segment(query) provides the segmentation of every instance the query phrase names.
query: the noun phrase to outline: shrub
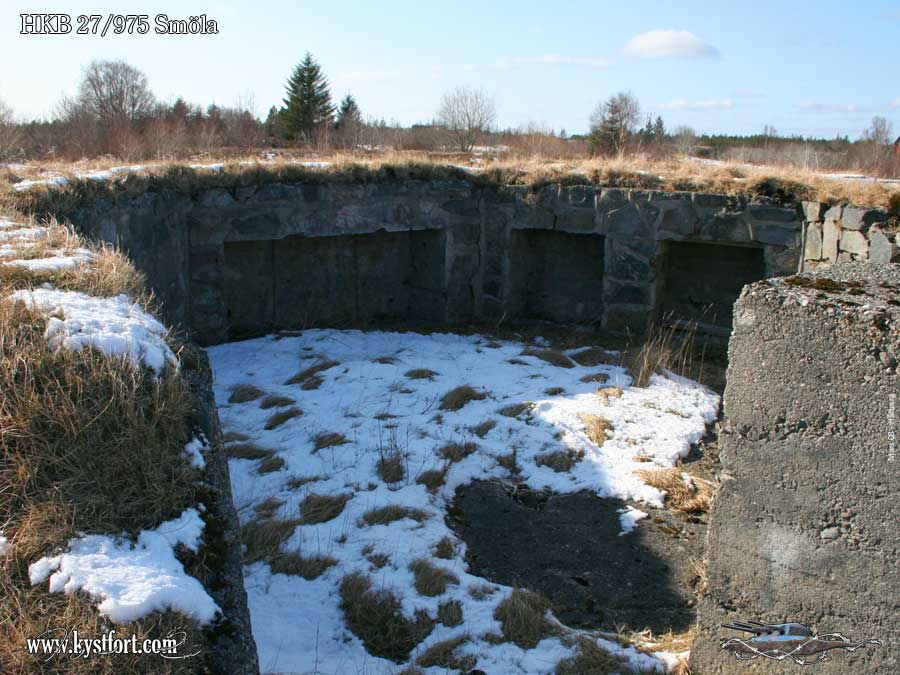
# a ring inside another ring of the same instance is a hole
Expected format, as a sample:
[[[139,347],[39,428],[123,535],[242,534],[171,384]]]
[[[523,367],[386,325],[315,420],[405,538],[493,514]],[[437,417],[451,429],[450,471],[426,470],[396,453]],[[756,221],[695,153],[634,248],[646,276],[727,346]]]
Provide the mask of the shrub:
[[[439,455],[444,459],[450,462],[455,463],[459,462],[475,452],[479,448],[476,444],[471,442],[459,443],[455,442],[451,442],[442,447],[439,451]]]
[[[441,469],[432,469],[420,473],[416,479],[416,483],[425,486],[427,491],[433,494],[436,493],[445,482],[448,466],[446,466]]]
[[[447,627],[454,627],[463,623],[463,611],[461,603],[456,600],[450,600],[439,604],[437,616],[439,621]]]

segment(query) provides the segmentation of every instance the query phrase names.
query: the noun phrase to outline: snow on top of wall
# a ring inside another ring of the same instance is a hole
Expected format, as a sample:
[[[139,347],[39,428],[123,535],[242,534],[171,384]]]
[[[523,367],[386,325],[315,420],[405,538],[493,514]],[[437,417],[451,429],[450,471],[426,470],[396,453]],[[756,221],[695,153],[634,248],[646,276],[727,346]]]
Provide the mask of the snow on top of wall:
[[[66,553],[45,557],[30,565],[28,575],[33,586],[50,578],[49,591],[71,593],[82,590],[99,601],[98,610],[119,624],[139,619],[155,611],[177,610],[203,624],[211,623],[219,609],[198,580],[186,574],[182,565],[174,555],[174,547],[180,544],[196,552],[201,540],[204,524],[197,510],[192,508],[185,511],[180,517],[162,524],[157,529],[141,531],[136,543],[106,535],[85,535],[70,541]]]
[[[93,253],[86,249],[80,248],[70,255],[54,255],[42,258],[27,259],[5,260],[4,264],[22,267],[32,271],[41,271],[73,269],[79,265],[90,261],[95,257]]]
[[[204,457],[201,451],[206,447],[205,441],[201,438],[195,436],[191,441],[186,444],[184,451],[188,458],[191,464],[194,468],[203,469],[206,465]]]
[[[36,307],[49,316],[45,336],[50,345],[57,348],[62,347],[78,351],[91,346],[108,355],[124,357],[135,366],[146,366],[158,376],[167,365],[177,368],[179,362],[165,340],[167,330],[161,323],[148,314],[127,295],[105,298],[89,296],[78,292],[41,288],[32,290],[21,290],[11,294],[10,299],[21,301],[32,307]]]

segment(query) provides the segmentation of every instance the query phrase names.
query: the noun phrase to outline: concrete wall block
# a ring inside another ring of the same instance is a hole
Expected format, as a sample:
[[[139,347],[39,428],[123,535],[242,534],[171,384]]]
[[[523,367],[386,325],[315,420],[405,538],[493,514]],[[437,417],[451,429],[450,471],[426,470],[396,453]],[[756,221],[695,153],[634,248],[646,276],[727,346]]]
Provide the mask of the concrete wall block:
[[[861,257],[868,258],[869,242],[865,235],[859,231],[845,229],[841,234],[840,242],[839,246],[841,251],[845,251]]]
[[[805,260],[820,260],[822,257],[823,246],[822,245],[822,223],[811,222],[807,225],[804,255]]]
[[[850,205],[844,207],[842,218],[842,227],[846,230],[860,230],[865,231],[869,229],[872,225],[883,222],[888,220],[888,215],[886,211],[879,209],[875,209]]]
[[[839,223],[832,219],[827,219],[823,225],[822,250],[822,258],[831,262],[836,262],[838,254],[838,245],[840,241],[842,229]]]
[[[900,262],[900,247],[896,246],[894,234],[889,235],[874,225],[869,232],[869,240],[870,244],[869,253],[869,260],[874,263],[883,263]]]
[[[824,214],[829,205],[819,202],[805,201],[801,203],[805,219],[809,222],[822,222]]]

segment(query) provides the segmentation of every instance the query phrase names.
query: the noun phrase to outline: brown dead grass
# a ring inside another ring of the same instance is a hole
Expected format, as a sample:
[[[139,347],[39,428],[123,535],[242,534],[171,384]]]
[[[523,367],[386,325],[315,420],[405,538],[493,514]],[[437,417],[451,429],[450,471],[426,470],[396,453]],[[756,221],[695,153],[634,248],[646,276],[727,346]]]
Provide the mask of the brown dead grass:
[[[584,349],[572,354],[571,358],[580,365],[587,367],[592,367],[611,362],[612,356],[606,349],[594,346]]]
[[[414,584],[417,591],[420,595],[431,597],[439,596],[445,593],[448,585],[459,583],[458,577],[452,573],[431,563],[427,558],[420,558],[410,563],[409,568],[414,575]]]
[[[443,602],[439,605],[437,615],[439,621],[447,627],[454,627],[462,624],[464,617],[461,603],[457,600],[451,600]]]
[[[713,494],[713,485],[707,481],[691,476],[689,486],[684,479],[682,470],[676,466],[672,468],[646,469],[640,469],[634,472],[642,481],[651,486],[666,492],[665,504],[668,508],[685,513],[703,512],[708,510]]]
[[[514,450],[505,455],[498,456],[497,461],[498,465],[507,470],[510,474],[515,475],[520,473],[521,469],[517,461],[517,451]]]
[[[535,405],[533,402],[521,402],[504,406],[497,411],[501,416],[516,418],[521,418],[529,414],[534,409]]]
[[[241,459],[254,460],[263,460],[272,457],[274,451],[260,447],[253,442],[247,442],[235,443],[227,446],[226,451],[229,457]]]
[[[341,514],[346,504],[350,499],[352,495],[348,494],[330,495],[320,495],[311,491],[300,504],[301,524],[308,525],[323,523],[332,520]]]
[[[343,445],[349,443],[348,439],[343,434],[335,432],[324,432],[316,435],[313,439],[314,448],[313,452],[317,452],[323,449]]]
[[[380,478],[386,483],[390,485],[401,482],[404,478],[406,473],[403,454],[398,448],[393,448],[382,452],[376,464],[376,471]]]
[[[558,663],[554,671],[555,675],[611,675],[618,673],[630,671],[623,659],[602,649],[592,640],[588,638],[580,638],[577,642],[577,651],[575,656],[563,660]]]
[[[561,387],[551,387],[544,390],[544,394],[551,396],[555,396],[560,395],[565,393],[565,389]]]
[[[602,372],[596,372],[598,373],[589,374],[584,376],[579,380],[583,383],[597,383],[601,384],[606,382],[609,378],[608,373]]]
[[[423,651],[416,659],[416,665],[427,668],[435,667],[451,671],[466,673],[472,669],[477,663],[477,657],[471,654],[459,656],[455,653],[458,648],[471,640],[468,635],[462,635],[435,643]]]
[[[624,365],[633,380],[632,384],[636,387],[647,387],[652,375],[660,372],[664,369],[689,377],[692,365],[695,326],[691,325],[684,331],[679,331],[675,326],[655,326],[651,327],[648,337],[639,348],[626,350],[624,354]]]
[[[398,505],[390,505],[373,509],[364,513],[361,519],[362,523],[369,526],[389,524],[404,519],[410,519],[421,523],[428,518],[428,514],[424,511],[419,509]]]
[[[440,488],[444,484],[449,465],[439,469],[431,469],[420,473],[416,479],[416,483],[425,486],[428,491],[433,494],[437,492]]]
[[[597,390],[596,394],[604,405],[608,405],[611,398],[620,398],[624,393],[622,389],[618,387],[603,387]]]
[[[296,402],[291,398],[286,396],[276,395],[267,395],[260,403],[260,409],[269,409],[277,407],[285,407],[293,405]]]
[[[283,468],[286,462],[282,457],[272,456],[262,461],[257,467],[257,473],[261,475],[277,471]]]
[[[478,437],[483,439],[497,424],[496,420],[488,419],[470,428],[471,432]]]
[[[259,561],[270,561],[281,555],[281,546],[289,539],[301,522],[296,519],[279,519],[257,518],[244,524],[241,530],[241,539],[245,547],[244,563],[249,564]]]
[[[578,415],[580,421],[585,425],[585,432],[590,440],[601,447],[612,435],[613,427],[609,421],[600,416],[583,413]]]
[[[448,392],[441,398],[440,409],[446,411],[457,411],[461,409],[470,402],[474,400],[484,400],[488,395],[484,392],[480,392],[467,385],[463,385]]]
[[[411,621],[403,614],[400,602],[392,591],[386,588],[377,589],[370,577],[358,572],[343,577],[339,589],[340,605],[348,629],[361,640],[366,649],[370,654],[399,663],[406,661],[414,648],[431,633],[434,623],[424,612],[418,613],[415,621]]]
[[[516,644],[524,649],[534,648],[541,640],[554,632],[553,626],[546,617],[546,613],[550,606],[549,602],[537,593],[521,588],[515,588],[507,597],[496,606],[493,617],[500,622],[503,635],[507,640]]]
[[[570,449],[541,453],[535,455],[535,464],[538,466],[545,466],[558,473],[562,473],[570,471],[584,456],[584,452],[577,452]]]
[[[284,383],[288,385],[300,384],[302,389],[314,389],[321,385],[322,380],[319,374],[340,364],[336,361],[332,360],[323,359],[318,361],[311,366],[299,372]],[[311,387],[304,386],[315,377],[319,383]]]
[[[456,545],[453,539],[445,535],[437,544],[435,550],[435,557],[443,559],[451,559],[455,557],[456,551]]]
[[[411,379],[427,379],[432,380],[439,374],[432,370],[424,368],[419,369],[413,369],[406,371],[405,376]]]
[[[325,555],[316,555],[305,557],[298,552],[277,555],[271,562],[270,566],[273,573],[277,573],[302,577],[307,580],[315,580],[331,567],[335,566],[338,562],[335,558]]]
[[[568,356],[558,350],[537,348],[528,347],[522,351],[522,355],[530,356],[538,358],[554,366],[564,368],[572,368],[576,365]]]
[[[288,409],[277,412],[270,416],[267,420],[264,427],[267,430],[273,430],[291,419],[298,417],[304,413],[298,407],[293,407]]]
[[[459,462],[475,452],[478,448],[477,444],[470,442],[450,442],[442,447],[438,452],[439,456],[443,459],[450,462],[455,463]]]
[[[229,403],[234,404],[244,403],[258,399],[264,395],[264,391],[251,384],[239,384],[234,387],[228,400]]]

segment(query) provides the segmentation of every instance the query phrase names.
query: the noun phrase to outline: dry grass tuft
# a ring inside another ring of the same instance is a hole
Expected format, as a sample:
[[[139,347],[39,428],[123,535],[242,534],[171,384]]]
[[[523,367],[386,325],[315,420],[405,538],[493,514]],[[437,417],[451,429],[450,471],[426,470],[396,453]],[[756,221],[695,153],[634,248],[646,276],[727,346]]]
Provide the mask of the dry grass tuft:
[[[584,376],[579,380],[583,383],[597,383],[601,384],[607,382],[609,378],[608,374],[604,372],[596,372],[598,373],[589,374]]]
[[[484,438],[497,424],[496,420],[491,419],[487,419],[477,425],[470,427],[470,431],[479,438]]]
[[[521,469],[517,461],[517,451],[515,450],[505,455],[499,456],[497,458],[497,463],[511,474],[516,475],[520,473]]]
[[[324,382],[324,379],[320,376],[314,375],[305,379],[301,383],[301,389],[307,391],[319,389]]]
[[[707,481],[683,473],[680,468],[672,468],[648,469],[640,469],[634,472],[642,481],[651,486],[666,492],[665,504],[668,508],[678,511],[688,513],[703,512],[708,510],[713,494],[713,485]]]
[[[435,550],[435,557],[443,559],[451,559],[455,557],[456,551],[456,545],[453,539],[445,535],[437,544]]]
[[[301,524],[306,525],[318,524],[329,521],[339,516],[352,495],[348,494],[334,495],[321,495],[310,492],[300,504]]]
[[[485,582],[481,582],[477,584],[470,585],[468,589],[469,595],[473,598],[480,601],[486,599],[498,591],[497,587]]]
[[[517,418],[527,415],[534,409],[535,405],[533,402],[520,402],[522,403],[511,404],[503,407],[496,412],[501,415],[506,417]]]
[[[426,558],[420,558],[410,563],[409,568],[413,573],[415,579],[414,584],[417,591],[421,596],[435,597],[444,594],[449,584],[459,584],[458,577],[450,572],[433,564]]]
[[[599,446],[601,446],[611,437],[613,429],[612,424],[604,418],[596,415],[581,413],[578,416],[580,421],[585,425],[585,432],[590,440]]]
[[[394,365],[398,363],[398,358],[391,356],[384,356],[373,359],[372,362],[374,363],[386,365]]]
[[[285,484],[286,488],[292,490],[296,490],[310,483],[316,482],[321,480],[325,480],[326,477],[321,475],[314,475],[312,476],[293,476],[288,479]]]
[[[626,350],[624,365],[631,376],[635,387],[648,387],[651,376],[665,369],[680,375],[689,376],[692,364],[693,342],[695,327],[692,325],[685,330],[682,336],[675,326],[662,327],[656,326],[652,327],[648,337],[638,350]]]
[[[544,394],[551,396],[555,396],[560,395],[565,393],[565,389],[561,387],[551,387],[544,390]]]
[[[266,499],[254,507],[254,511],[257,518],[264,519],[273,517],[284,503],[284,501],[276,497],[273,496]]]
[[[450,462],[455,463],[459,462],[475,452],[479,447],[473,442],[458,443],[459,442],[451,442],[442,447],[438,452],[441,458]]]
[[[462,606],[460,602],[456,600],[451,600],[439,604],[437,615],[439,621],[447,627],[454,627],[462,624],[464,616]]]
[[[484,400],[488,395],[484,392],[479,392],[467,385],[463,385],[448,392],[442,397],[440,405],[440,410],[451,411],[457,411],[461,409],[470,402],[474,400]]]
[[[234,404],[244,403],[258,399],[264,395],[264,391],[251,384],[241,384],[234,387],[228,400],[229,403]]]
[[[405,376],[410,379],[427,379],[431,380],[440,374],[430,369],[422,368],[419,369],[413,369],[406,371]]]
[[[428,514],[422,510],[404,506],[396,505],[390,505],[382,507],[376,508],[366,512],[361,519],[364,524],[369,526],[389,524],[396,521],[404,519],[410,519],[421,523],[428,518]]]
[[[329,447],[333,447],[349,443],[348,439],[343,434],[335,432],[318,433],[313,439],[314,448],[313,453]]]
[[[303,414],[301,410],[297,407],[293,407],[288,409],[277,412],[270,416],[267,420],[264,427],[266,430],[270,430],[274,429],[288,421]]]
[[[555,675],[612,675],[626,671],[626,664],[623,659],[602,649],[592,640],[588,638],[580,638],[577,643],[577,652],[575,656],[560,661],[555,670]]]
[[[261,460],[269,458],[273,456],[274,451],[260,447],[251,441],[232,444],[226,447],[226,451],[230,458],[234,458],[252,460]]]
[[[285,466],[285,461],[282,457],[272,456],[262,461],[257,468],[257,473],[261,475],[274,472],[280,470]]]
[[[397,448],[392,448],[382,452],[376,464],[376,471],[381,479],[389,485],[399,483],[404,479],[406,473],[404,463],[404,457],[401,451]]]
[[[286,381],[286,385],[300,384],[302,389],[314,389],[321,385],[322,381],[319,374],[340,364],[336,361],[321,359],[311,366],[301,371]],[[315,386],[311,387],[304,386],[314,378],[318,379],[319,383]]]
[[[269,409],[277,407],[285,407],[293,405],[295,401],[289,397],[278,395],[267,395],[260,403],[260,409]]]
[[[301,521],[294,519],[255,519],[246,523],[241,529],[241,539],[245,547],[244,563],[248,564],[259,561],[269,561],[280,555],[281,547],[291,536]]]
[[[542,349],[529,347],[522,350],[522,355],[535,357],[557,367],[566,368],[573,368],[575,364],[572,359],[560,351],[551,349]]]
[[[411,621],[404,616],[399,599],[388,589],[374,589],[371,578],[357,571],[344,577],[339,587],[340,605],[348,629],[361,640],[370,654],[399,663],[406,661],[414,648],[431,633],[434,623],[423,613],[417,614],[416,621]]]
[[[434,494],[444,485],[448,469],[448,465],[440,469],[433,469],[425,471],[419,474],[416,479],[416,483],[425,486],[428,492]]]
[[[246,441],[250,439],[249,436],[240,432],[232,431],[228,431],[223,436],[223,442],[228,443],[239,441]]]
[[[571,449],[567,449],[537,454],[534,461],[537,466],[545,466],[558,473],[562,473],[570,471],[584,456],[584,451],[577,452]]]
[[[317,555],[306,557],[297,552],[293,552],[277,556],[269,563],[273,573],[300,576],[308,580],[313,580],[319,577],[329,568],[336,565],[338,561],[333,557],[325,555]]]
[[[422,652],[416,660],[416,665],[427,668],[436,667],[451,671],[467,673],[477,664],[477,659],[474,655],[456,656],[455,651],[464,644],[470,641],[469,635],[462,635],[435,643]]]
[[[596,394],[600,400],[604,405],[608,405],[611,398],[620,398],[624,393],[622,389],[618,387],[602,387],[597,390]]]
[[[525,649],[532,649],[544,638],[553,633],[553,627],[546,615],[550,605],[548,601],[537,593],[521,588],[515,588],[510,595],[498,604],[494,612],[494,618],[500,622],[502,632],[506,639]]]

